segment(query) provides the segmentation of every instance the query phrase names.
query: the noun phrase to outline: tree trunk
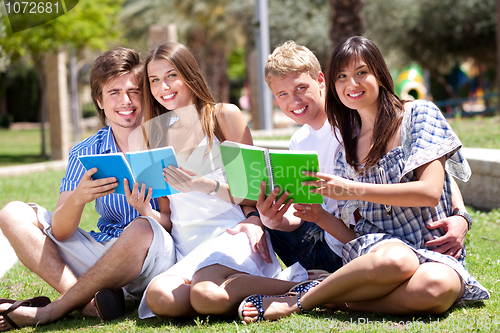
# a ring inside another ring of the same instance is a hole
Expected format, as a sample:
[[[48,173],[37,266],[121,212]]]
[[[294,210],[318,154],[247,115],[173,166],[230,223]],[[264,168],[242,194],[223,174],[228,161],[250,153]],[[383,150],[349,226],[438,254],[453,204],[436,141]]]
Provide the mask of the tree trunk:
[[[497,91],[499,92],[499,96],[497,104],[497,114],[500,114],[500,0],[496,0],[496,14],[497,18],[496,23],[497,21],[496,30],[496,42],[497,62],[496,79]]]
[[[47,148],[46,137],[47,137],[45,127],[45,123],[47,119],[46,101],[45,82],[45,75],[44,71],[43,60],[39,58],[35,58],[34,61],[35,67],[38,72],[39,81],[38,94],[38,105],[39,119],[41,126],[41,157],[48,157],[47,151],[46,146]]]
[[[364,31],[366,24],[364,16],[362,12],[363,0],[329,0],[331,7],[331,17],[330,38],[332,43],[332,47],[335,48],[342,39],[352,36],[361,35]]]
[[[188,46],[197,60],[201,70],[205,77],[214,97],[217,102],[229,102],[229,79],[227,75],[227,58],[224,46],[219,43],[208,43],[202,31],[197,31],[190,34],[188,38]]]
[[[205,59],[206,63],[206,78],[212,90],[214,96],[217,102],[229,103],[229,79],[227,74],[228,66],[226,52],[223,45],[216,43],[212,44]]]

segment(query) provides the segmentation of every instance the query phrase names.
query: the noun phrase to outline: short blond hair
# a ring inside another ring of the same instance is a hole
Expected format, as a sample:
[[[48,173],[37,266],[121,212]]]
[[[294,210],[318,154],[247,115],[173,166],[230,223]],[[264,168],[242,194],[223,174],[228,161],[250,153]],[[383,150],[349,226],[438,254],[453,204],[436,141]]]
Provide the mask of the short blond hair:
[[[270,88],[272,78],[281,78],[291,73],[300,73],[307,72],[313,79],[317,79],[320,72],[321,72],[321,68],[318,58],[307,47],[296,44],[294,41],[287,41],[281,45],[277,46],[267,60],[265,66],[265,80]]]

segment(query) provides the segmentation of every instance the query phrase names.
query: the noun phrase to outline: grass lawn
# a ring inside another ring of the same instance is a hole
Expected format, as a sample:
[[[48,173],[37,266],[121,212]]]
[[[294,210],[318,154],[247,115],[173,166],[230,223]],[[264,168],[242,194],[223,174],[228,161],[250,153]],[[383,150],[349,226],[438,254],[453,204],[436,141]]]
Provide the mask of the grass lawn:
[[[97,319],[84,317],[76,311],[56,323],[36,328],[23,328],[20,332],[63,332],[70,331],[93,332],[238,332],[374,332],[387,331],[432,332],[436,331],[453,332],[500,331],[500,302],[498,297],[500,290],[500,250],[500,210],[488,212],[475,211],[468,207],[475,221],[473,228],[467,235],[466,242],[468,247],[467,268],[492,294],[489,301],[453,307],[443,315],[436,316],[404,317],[348,312],[335,312],[319,308],[306,315],[297,315],[274,322],[268,322],[260,324],[243,325],[236,316],[226,318],[211,316],[203,316],[181,320],[166,320],[158,319],[140,320],[137,316],[137,303],[128,303],[126,316],[110,323],[102,323]],[[48,172],[15,177],[0,177],[0,208],[12,200],[18,200],[26,202],[36,202],[50,210],[54,209],[63,171],[46,171]],[[0,166],[44,161],[40,156],[40,130],[9,131],[0,129]],[[466,147],[479,147],[500,149],[500,116],[486,118],[456,119],[448,120]],[[0,279],[0,298],[11,298],[22,299],[45,294],[53,300],[58,297],[58,293],[22,265],[18,263]],[[95,229],[97,215],[92,205],[86,205],[81,226],[87,230]]]
[[[128,303],[126,316],[112,322],[102,323],[97,319],[84,317],[76,311],[56,323],[36,328],[23,328],[21,332],[59,332],[64,331],[99,332],[200,332],[319,332],[323,331],[360,332],[398,331],[425,332],[443,331],[447,332],[500,331],[500,304],[498,296],[500,289],[499,273],[500,269],[500,209],[489,213],[469,209],[475,220],[474,226],[467,236],[468,256],[467,268],[491,293],[491,300],[464,306],[456,306],[440,316],[400,317],[377,314],[369,314],[339,311],[335,312],[319,308],[306,315],[297,315],[275,322],[247,325],[242,324],[236,316],[226,318],[211,316],[203,316],[182,320],[170,320],[156,319],[140,320],[137,316],[137,303]],[[60,179],[64,175],[64,171],[49,171],[42,173],[16,177],[0,177],[0,208],[13,199],[28,202],[36,202],[53,211],[56,202]],[[59,294],[34,274],[18,263],[0,279],[0,298],[11,298],[22,299],[44,294],[54,300]],[[82,227],[87,230],[95,228],[96,214],[91,204],[86,206],[83,218]]]
[[[448,119],[448,121],[461,140],[464,146],[466,147],[485,148],[500,149],[500,116],[494,116],[492,117],[457,118],[452,119]]]
[[[41,152],[41,135],[39,129],[31,130],[10,130],[0,129],[0,167],[10,165],[32,163],[46,161],[47,159],[40,156]],[[461,140],[465,147],[476,147],[500,149],[500,116],[484,117],[447,119]],[[267,137],[258,139],[289,140],[288,136],[280,136],[278,137]],[[82,133],[82,139],[94,134],[93,132]],[[50,155],[50,143],[47,141],[47,155]],[[46,130],[47,140],[50,141],[50,130]]]
[[[0,129],[0,166],[5,166],[19,164],[23,164],[43,162],[48,160],[48,157],[41,157],[41,129],[25,130],[12,130]],[[50,140],[47,144],[48,150],[46,155],[50,156]],[[46,130],[47,140],[49,140],[49,132]]]
[[[43,162],[49,160],[49,157],[41,157],[41,143],[42,141],[40,129],[12,130],[0,129],[0,167],[19,164],[25,164]],[[46,130],[46,138],[47,142],[46,146],[47,152],[46,151],[47,156],[50,156],[50,130]],[[95,134],[95,132],[86,132],[81,135],[82,140],[91,135]]]

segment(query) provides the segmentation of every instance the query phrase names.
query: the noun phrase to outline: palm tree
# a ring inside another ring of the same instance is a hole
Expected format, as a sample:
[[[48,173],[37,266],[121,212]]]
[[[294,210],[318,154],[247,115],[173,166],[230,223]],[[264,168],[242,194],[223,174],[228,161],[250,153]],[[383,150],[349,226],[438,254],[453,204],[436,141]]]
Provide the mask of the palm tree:
[[[124,17],[126,18],[128,35],[131,39],[144,40],[150,25],[164,22],[175,23],[180,36],[179,41],[188,46],[193,53],[207,79],[216,100],[223,102],[229,102],[229,80],[227,74],[227,55],[236,47],[242,45],[241,36],[238,32],[239,25],[236,16],[231,11],[232,0],[172,0],[167,2],[158,0],[129,0],[125,2]]]
[[[361,35],[364,31],[366,24],[362,11],[364,0],[329,0],[331,7],[331,15],[330,38],[333,48],[344,38],[356,35]]]

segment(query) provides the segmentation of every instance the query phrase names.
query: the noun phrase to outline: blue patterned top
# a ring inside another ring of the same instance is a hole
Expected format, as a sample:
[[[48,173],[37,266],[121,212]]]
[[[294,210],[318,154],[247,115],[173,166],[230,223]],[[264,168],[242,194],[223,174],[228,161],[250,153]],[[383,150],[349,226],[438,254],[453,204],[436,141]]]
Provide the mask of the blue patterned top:
[[[341,219],[347,224],[352,213],[358,208],[362,218],[356,224],[355,231],[359,237],[344,246],[343,255],[345,263],[372,250],[383,242],[398,241],[410,246],[416,253],[421,263],[429,261],[436,261],[444,263],[455,269],[463,278],[467,288],[463,299],[489,299],[489,294],[465,269],[465,258],[459,262],[455,258],[432,251],[424,246],[426,242],[441,236],[445,233],[443,229],[427,229],[426,224],[452,215],[452,207],[450,175],[465,181],[469,179],[471,172],[468,164],[460,150],[462,144],[438,108],[431,102],[420,100],[405,104],[405,112],[401,129],[401,146],[394,148],[383,157],[377,165],[358,174],[346,161],[343,146],[336,156],[336,175],[358,182],[384,184],[391,184],[415,181],[417,168],[441,157],[446,156],[446,172],[442,194],[437,207],[404,207],[390,206],[357,200],[338,200]]]
[[[111,194],[95,199],[95,208],[100,217],[97,223],[97,226],[100,232],[91,231],[91,234],[96,241],[101,242],[108,240],[114,237],[119,237],[126,226],[140,214],[132,207],[128,204],[124,195],[111,193]],[[61,181],[60,192],[69,191],[74,191],[86,171],[86,170],[78,159],[78,156],[115,153],[120,152],[116,144],[111,128],[108,126],[100,129],[97,133],[74,146],[70,151],[68,165],[65,176]],[[159,210],[158,199],[152,199],[151,204],[154,210]]]

